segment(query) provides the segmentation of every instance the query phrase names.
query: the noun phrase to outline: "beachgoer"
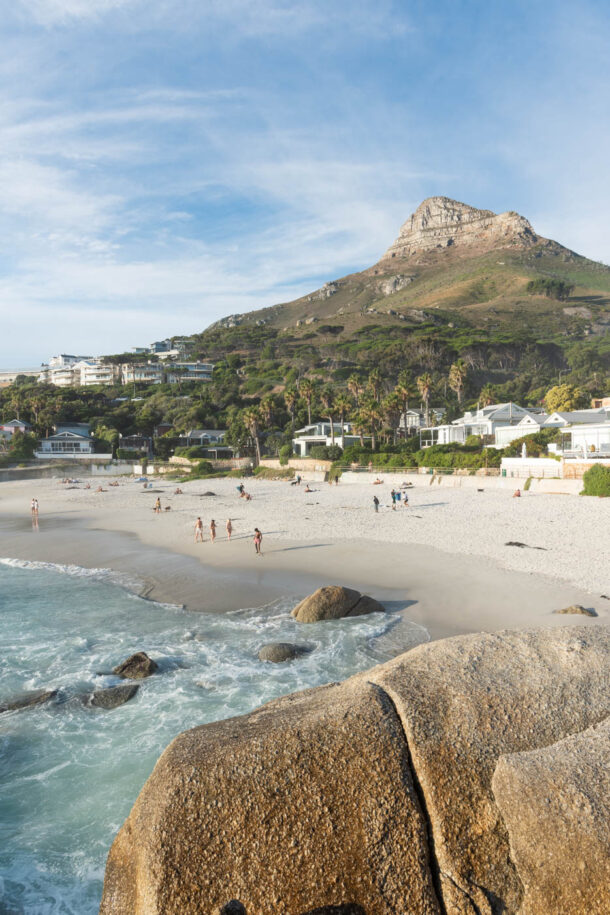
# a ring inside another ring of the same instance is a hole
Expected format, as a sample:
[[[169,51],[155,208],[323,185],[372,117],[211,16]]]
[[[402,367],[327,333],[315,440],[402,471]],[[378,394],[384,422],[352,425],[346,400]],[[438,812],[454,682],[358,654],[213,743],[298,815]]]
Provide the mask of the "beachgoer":
[[[394,489],[391,490],[392,510],[395,511],[396,509],[396,493]]]
[[[314,491],[309,487],[309,483],[307,483],[304,492],[306,493],[310,493]]]
[[[202,519],[198,516],[195,525],[195,542],[203,542],[204,538],[203,537],[203,526]]]
[[[243,491],[245,492],[242,494],[246,501],[251,501],[252,499],[251,495],[247,492]]]
[[[237,491],[239,492],[241,498],[243,496],[245,491],[245,487],[243,483],[240,483],[237,487]]]
[[[227,540],[230,542],[233,529],[231,519],[229,518],[226,523]]]
[[[87,483],[84,488],[87,490],[90,490],[91,486],[90,488],[90,483]]]
[[[105,491],[101,485],[99,485],[95,491],[97,493],[105,492]]]
[[[34,497],[31,501],[31,511],[33,515],[37,514],[38,512],[38,500]]]
[[[179,494],[183,494],[183,492],[180,488],[176,488],[174,492],[175,495]]]
[[[263,536],[261,532],[258,528],[255,528],[254,540],[255,550],[257,555],[262,555],[262,551],[261,547],[262,541]]]
[[[373,485],[382,485],[382,481],[383,482],[378,476],[375,481],[374,480]]]
[[[154,510],[157,515],[161,512],[161,502],[159,497],[158,496],[154,506]]]
[[[405,491],[403,495],[404,501],[404,507],[407,508],[409,507],[409,500],[408,495]]]
[[[377,514],[379,507],[379,500],[376,495],[373,498],[374,509]]]
[[[212,544],[215,540],[216,536],[216,524],[214,520],[211,520],[210,525],[210,537]]]
[[[517,489],[513,494],[513,498],[517,497],[521,497],[521,493],[520,489]]]
[[[368,471],[372,473],[373,467],[372,461],[369,461],[368,466]]]
[[[299,485],[300,485],[302,477],[301,479],[301,477],[298,473],[296,479],[296,484]]]

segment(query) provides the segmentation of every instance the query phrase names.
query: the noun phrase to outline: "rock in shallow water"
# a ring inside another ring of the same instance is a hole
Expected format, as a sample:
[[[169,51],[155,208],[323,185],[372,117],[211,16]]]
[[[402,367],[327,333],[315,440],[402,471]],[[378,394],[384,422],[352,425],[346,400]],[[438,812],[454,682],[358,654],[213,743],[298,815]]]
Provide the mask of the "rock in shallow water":
[[[5,712],[18,710],[33,707],[44,703],[56,697],[58,690],[35,690],[22,693],[0,703],[0,714]]]
[[[371,597],[362,594],[358,591],[340,586],[327,586],[319,589],[299,603],[292,611],[292,615],[298,622],[309,623],[325,620],[331,620],[368,614],[374,612],[385,612],[383,606]]]
[[[90,695],[86,697],[85,704],[95,707],[106,709],[112,709],[121,706],[130,700],[139,691],[139,685],[122,685],[96,690]]]
[[[294,643],[280,642],[273,642],[262,646],[258,653],[259,660],[269,662],[280,663],[296,659],[302,656],[309,654],[313,650],[311,647]]]
[[[113,673],[124,679],[142,679],[151,675],[158,670],[158,665],[144,652],[137,652],[113,669]]]

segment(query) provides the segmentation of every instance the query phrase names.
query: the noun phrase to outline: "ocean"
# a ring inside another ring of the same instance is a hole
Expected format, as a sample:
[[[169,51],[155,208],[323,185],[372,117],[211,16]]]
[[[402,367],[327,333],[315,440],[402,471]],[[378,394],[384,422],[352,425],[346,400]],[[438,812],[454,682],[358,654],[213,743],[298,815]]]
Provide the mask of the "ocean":
[[[59,689],[57,697],[44,705],[0,714],[0,911],[5,915],[93,915],[99,908],[107,850],[162,751],[175,735],[193,726],[245,713],[277,696],[348,677],[429,638],[417,624],[396,626],[397,617],[380,615],[302,626],[289,617],[295,598],[224,614],[198,613],[140,598],[132,589],[138,584],[109,571],[0,559],[0,703],[23,691],[45,688]],[[159,663],[160,672],[141,682],[136,697],[112,711],[86,707],[80,698],[94,690],[123,682],[109,671],[139,649],[145,651]],[[261,663],[256,656],[262,643],[279,640],[303,642],[316,648],[308,655],[286,664]]]

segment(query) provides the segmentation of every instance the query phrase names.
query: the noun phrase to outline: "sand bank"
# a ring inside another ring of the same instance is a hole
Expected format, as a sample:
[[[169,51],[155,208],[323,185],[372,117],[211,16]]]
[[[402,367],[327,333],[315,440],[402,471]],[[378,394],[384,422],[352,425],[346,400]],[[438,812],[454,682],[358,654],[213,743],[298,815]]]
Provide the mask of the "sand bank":
[[[102,494],[82,487],[71,489],[54,479],[0,484],[1,555],[111,569],[140,576],[151,598],[188,605],[191,609],[223,610],[260,605],[280,597],[294,596],[295,601],[321,584],[339,583],[365,590],[427,627],[434,638],[465,632],[529,625],[557,625],[584,617],[554,616],[551,611],[575,602],[596,608],[602,619],[590,621],[596,626],[610,617],[610,591],[610,505],[604,500],[525,493],[519,500],[506,491],[436,490],[415,489],[410,492],[410,508],[390,511],[388,487],[365,484],[340,487],[318,484],[312,494],[283,482],[247,481],[252,501],[239,500],[235,480],[211,480],[180,484],[185,493],[174,496],[175,483],[154,482],[155,493],[125,478]],[[28,500],[35,495],[40,503],[39,531],[31,531]],[[251,540],[254,525],[264,531],[263,557],[256,557]],[[193,527],[197,515],[203,519],[206,542],[195,545]],[[211,545],[208,528],[211,517],[217,521],[219,539]],[[152,509],[157,495],[172,510],[155,515]],[[224,524],[231,516],[235,534],[228,544]],[[382,502],[378,515],[373,512],[373,494]],[[511,540],[529,544],[524,548],[505,546]]]

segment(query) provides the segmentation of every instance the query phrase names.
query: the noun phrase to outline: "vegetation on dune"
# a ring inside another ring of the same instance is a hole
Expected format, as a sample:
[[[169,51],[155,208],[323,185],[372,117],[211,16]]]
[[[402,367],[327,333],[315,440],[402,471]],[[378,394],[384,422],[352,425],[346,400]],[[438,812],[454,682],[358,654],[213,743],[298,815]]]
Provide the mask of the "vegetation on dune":
[[[583,476],[583,481],[584,487],[581,494],[585,495],[603,497],[610,497],[610,468],[598,465],[586,471]]]

